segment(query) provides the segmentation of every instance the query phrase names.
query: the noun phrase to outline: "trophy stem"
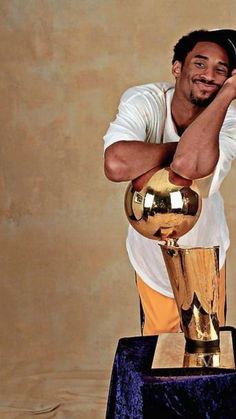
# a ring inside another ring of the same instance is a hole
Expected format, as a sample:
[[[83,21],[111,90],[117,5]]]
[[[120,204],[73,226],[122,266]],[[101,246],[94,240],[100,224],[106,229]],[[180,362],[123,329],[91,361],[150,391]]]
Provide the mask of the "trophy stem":
[[[203,248],[187,248],[165,244],[160,245],[179,312],[181,325],[185,337],[186,343],[184,361],[184,366],[217,366],[219,363],[220,352],[219,331],[218,304],[219,261],[219,247]]]

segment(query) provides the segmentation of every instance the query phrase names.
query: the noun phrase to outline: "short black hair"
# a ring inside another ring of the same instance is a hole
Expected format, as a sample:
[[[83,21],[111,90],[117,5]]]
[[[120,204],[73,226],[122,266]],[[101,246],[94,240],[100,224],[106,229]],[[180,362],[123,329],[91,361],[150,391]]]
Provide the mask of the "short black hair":
[[[196,30],[191,32],[179,39],[177,43],[174,47],[174,52],[172,60],[172,65],[176,60],[184,64],[184,62],[188,53],[193,50],[193,49],[198,42],[213,42],[221,46],[226,52],[228,56],[229,62],[229,71],[231,72],[236,66],[236,31],[232,30],[208,30],[202,29],[200,30]],[[235,38],[232,37],[232,33],[233,34]]]

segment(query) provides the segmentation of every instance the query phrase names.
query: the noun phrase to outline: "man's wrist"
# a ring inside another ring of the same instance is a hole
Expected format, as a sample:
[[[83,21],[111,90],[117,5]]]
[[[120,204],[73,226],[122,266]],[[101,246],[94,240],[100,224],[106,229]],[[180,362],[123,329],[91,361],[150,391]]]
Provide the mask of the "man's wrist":
[[[218,96],[224,99],[228,105],[236,98],[236,87],[235,83],[231,83],[226,81],[220,90],[217,96]]]

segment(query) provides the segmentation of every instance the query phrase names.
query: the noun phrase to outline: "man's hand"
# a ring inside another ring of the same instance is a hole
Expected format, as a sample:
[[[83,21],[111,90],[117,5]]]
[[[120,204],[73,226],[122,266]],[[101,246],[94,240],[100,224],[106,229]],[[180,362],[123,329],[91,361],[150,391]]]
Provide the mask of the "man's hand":
[[[235,99],[236,99],[236,69],[234,69],[231,74],[231,76],[227,79],[226,80],[223,85],[221,90],[227,89],[229,88],[231,89],[227,91],[232,94],[232,100]]]
[[[132,180],[132,183],[136,191],[140,191],[142,190],[144,186],[154,174],[155,173],[162,168],[160,166],[156,166],[158,167],[155,167],[143,174],[137,177],[136,179]]]
[[[163,168],[161,166],[157,166],[133,180],[132,182],[135,189],[135,190],[139,192],[153,175],[159,170]],[[187,187],[191,186],[192,182],[191,180],[183,178],[172,171],[170,168],[166,168],[169,172],[169,181],[175,185],[180,186]]]
[[[181,177],[181,176],[174,172],[169,168],[168,170],[169,172],[169,181],[175,185],[180,186],[187,187],[191,186],[192,182],[192,180]]]

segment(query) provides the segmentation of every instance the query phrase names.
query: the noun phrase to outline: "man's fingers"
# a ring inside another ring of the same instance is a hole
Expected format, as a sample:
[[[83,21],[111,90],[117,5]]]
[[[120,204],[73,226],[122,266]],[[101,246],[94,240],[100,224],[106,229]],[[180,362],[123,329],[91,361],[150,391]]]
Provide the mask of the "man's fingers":
[[[175,185],[180,186],[188,187],[191,186],[192,182],[192,180],[188,179],[186,179],[180,176],[175,173],[170,169],[169,172],[169,181]]]
[[[139,192],[153,175],[155,173],[162,167],[158,166],[141,175],[132,181],[133,185],[135,189],[135,190]]]
[[[155,173],[162,168],[160,167],[156,167],[143,174],[132,181],[134,187],[136,191],[140,191],[153,175]],[[189,187],[192,183],[192,181],[188,179],[182,177],[173,172],[170,168],[168,168],[169,174],[169,181],[177,186]]]

